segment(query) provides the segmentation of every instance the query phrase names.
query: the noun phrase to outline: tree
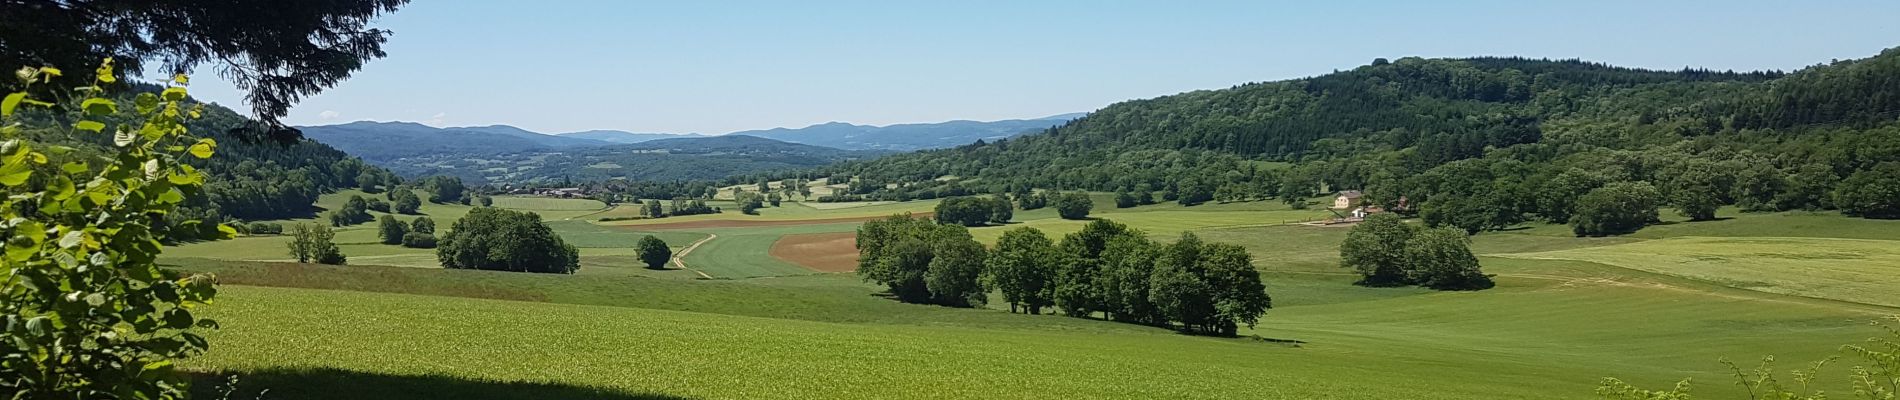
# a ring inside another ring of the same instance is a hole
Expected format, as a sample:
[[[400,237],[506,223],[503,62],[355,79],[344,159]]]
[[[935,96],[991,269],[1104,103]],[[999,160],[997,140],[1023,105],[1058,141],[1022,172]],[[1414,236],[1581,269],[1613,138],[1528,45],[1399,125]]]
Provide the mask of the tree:
[[[1437,290],[1478,290],[1492,288],[1494,284],[1491,279],[1480,270],[1478,260],[1469,249],[1469,236],[1461,230],[1448,228],[1422,229],[1404,243],[1405,275],[1410,282]]]
[[[1191,233],[1184,233],[1179,241],[1166,246],[1159,252],[1151,278],[1149,300],[1167,320],[1178,322],[1183,331],[1231,336],[1237,333],[1238,322],[1253,326],[1272,304],[1245,249],[1235,245],[1203,242]]]
[[[748,215],[758,215],[757,209],[764,207],[762,196],[757,193],[744,192],[737,192],[735,200],[739,205],[741,213]]]
[[[1060,217],[1064,219],[1077,220],[1086,219],[1088,216],[1092,207],[1092,201],[1084,192],[1069,192],[1058,195],[1053,201],[1053,205],[1057,210]]]
[[[767,195],[767,201],[771,207],[780,207],[784,196],[777,192],[773,192]]]
[[[949,235],[935,242],[932,250],[934,255],[928,264],[924,276],[926,288],[930,293],[934,303],[947,306],[960,307],[980,306],[987,302],[987,291],[980,282],[988,252],[982,244],[969,237],[966,230],[960,237]],[[953,227],[958,231],[962,231],[962,227]]]
[[[1733,188],[1734,176],[1724,171],[1726,168],[1715,163],[1696,159],[1690,159],[1673,168],[1665,184],[1668,191],[1668,200],[1679,212],[1683,216],[1695,221],[1714,220],[1716,211],[1720,206],[1728,202],[1727,195]]]
[[[966,226],[981,226],[991,221],[995,209],[988,199],[977,197],[956,197],[942,200],[935,208],[935,219],[941,224],[954,224]]]
[[[537,214],[495,208],[484,207],[471,209],[467,215],[456,221],[448,233],[439,240],[436,255],[446,269],[472,269],[523,272],[572,274],[578,270],[578,251],[574,246],[567,244],[544,223]]]
[[[1398,215],[1388,213],[1370,215],[1362,222],[1353,226],[1340,246],[1341,267],[1352,269],[1362,277],[1357,284],[1378,287],[1403,285],[1408,281],[1405,273],[1406,257],[1405,248],[1414,233],[1414,228],[1405,224]]]
[[[368,198],[366,206],[368,210],[369,210],[387,213],[391,212],[391,207],[389,203],[387,203],[380,199],[372,198]]]
[[[1014,204],[1010,200],[1008,196],[1001,193],[995,193],[990,200],[991,211],[989,219],[990,223],[999,225],[1006,224],[1013,219]]]
[[[1471,234],[1486,230],[1503,229],[1516,224],[1524,222],[1523,213],[1518,210],[1511,194],[1492,191],[1473,196],[1468,196],[1457,194],[1447,194],[1435,196],[1421,205],[1419,215],[1426,225],[1434,227],[1449,226],[1460,228]]]
[[[209,303],[215,295],[213,277],[163,270],[156,264],[165,228],[215,231],[220,239],[235,237],[236,228],[219,224],[158,225],[157,216],[179,210],[191,195],[201,194],[208,172],[188,166],[187,161],[208,159],[217,152],[217,141],[190,136],[200,106],[188,103],[182,76],[161,94],[141,94],[121,110],[101,87],[119,79],[109,58],[83,90],[47,84],[61,72],[50,68],[24,68],[15,72],[22,86],[0,103],[0,204],[0,224],[9,236],[0,265],[8,277],[0,283],[0,311],[7,327],[0,331],[0,386],[13,399],[51,399],[183,398],[187,379],[172,367],[172,361],[200,354],[209,347],[201,332],[218,324],[183,310]],[[20,58],[20,52],[45,55],[46,61],[83,66],[75,60],[92,60],[94,45],[85,38],[90,27],[71,26],[62,3],[24,5],[8,1],[0,13],[0,63],[11,69],[33,60]],[[101,131],[109,144],[76,151],[44,144],[28,138],[89,135],[96,138]],[[75,96],[67,105],[43,101],[32,95],[45,90]],[[50,119],[22,118],[16,107],[44,108]]]
[[[0,65],[88,65],[110,56],[128,76],[141,76],[150,61],[163,61],[163,71],[188,71],[204,63],[220,63],[219,74],[245,93],[255,115],[271,132],[271,137],[289,144],[299,136],[278,122],[297,101],[343,81],[368,61],[385,56],[381,46],[391,32],[367,27],[370,22],[405,5],[408,0],[348,0],[313,2],[153,2],[132,0],[6,1],[7,12],[0,14],[0,44]]]
[[[1138,234],[1127,234],[1111,237],[1100,257],[1102,269],[1094,281],[1102,290],[1102,308],[1109,318],[1119,321],[1155,325],[1165,323],[1166,319],[1152,303],[1149,297],[1155,260],[1159,257],[1159,245]]]
[[[368,202],[361,196],[352,195],[345,203],[344,205],[331,212],[329,217],[330,221],[333,226],[346,226],[374,220],[368,213]]]
[[[1192,180],[1181,185],[1179,191],[1178,195],[1175,201],[1182,206],[1195,206],[1214,199],[1214,195],[1207,185],[1197,180]]]
[[[1879,219],[1893,219],[1900,218],[1900,162],[1886,162],[1878,165],[1872,169],[1856,172],[1840,183],[1835,195],[1833,203],[1841,208],[1842,213],[1851,216]]]
[[[1020,311],[1039,315],[1042,308],[1053,305],[1055,272],[1062,259],[1050,239],[1036,228],[1024,227],[1005,232],[998,240],[995,250],[991,252],[984,275],[989,287],[998,290],[1010,305],[1012,313]]]
[[[399,189],[394,191],[393,210],[397,213],[411,215],[417,214],[421,203],[419,196],[412,191],[407,189]]]
[[[982,291],[978,278],[982,272],[983,249],[962,226],[943,225],[905,215],[897,215],[886,219],[869,221],[860,226],[857,241],[860,253],[858,274],[866,280],[887,286],[891,295],[900,301],[912,303],[930,303],[951,306],[969,306],[983,303],[978,296]],[[940,256],[946,260],[937,261]]]
[[[666,216],[662,204],[657,200],[647,200],[641,212],[648,218],[662,218]]]
[[[432,219],[426,217],[418,217],[413,220],[410,225],[411,231],[420,233],[433,235],[435,232],[435,224]]]
[[[401,244],[404,238],[409,232],[409,227],[401,221],[390,215],[384,215],[380,218],[379,225],[379,236],[383,244]]]
[[[1252,329],[1271,306],[1271,300],[1258,273],[1251,263],[1251,257],[1245,248],[1236,245],[1220,243],[1211,243],[1206,245],[1203,262],[1206,269],[1205,276],[1214,292],[1216,315],[1222,334],[1232,336],[1238,332],[1232,324],[1235,320]]]
[[[1572,219],[1573,232],[1579,236],[1599,236],[1625,234],[1633,232],[1652,222],[1658,221],[1657,207],[1660,197],[1655,188],[1646,182],[1615,182],[1593,190],[1578,200],[1576,212]]]
[[[444,204],[461,202],[466,204],[466,187],[459,178],[450,176],[436,176],[427,180],[425,186],[429,192],[429,201],[433,203]]]
[[[649,269],[660,270],[665,268],[665,264],[672,258],[672,251],[666,242],[652,235],[645,235],[640,239],[636,245],[637,253],[639,258]]]
[[[1025,192],[1017,195],[1016,198],[1019,204],[1019,208],[1023,210],[1036,210],[1047,206],[1050,200],[1048,195],[1043,192]]]
[[[1535,193],[1535,203],[1538,213],[1546,222],[1560,223],[1569,223],[1577,200],[1592,190],[1603,185],[1603,180],[1595,174],[1575,168],[1560,173],[1542,185]]]
[[[380,193],[381,176],[373,171],[364,171],[356,177],[356,184],[364,193]]]
[[[493,207],[493,197],[486,195],[481,195],[477,197],[477,203],[482,207]]]
[[[1095,311],[1107,310],[1106,304],[1107,289],[1096,282],[1106,267],[1102,255],[1107,249],[1109,242],[1119,236],[1141,236],[1139,232],[1119,223],[1104,219],[1097,219],[1087,224],[1079,231],[1064,236],[1057,250],[1067,258],[1056,264],[1055,301],[1065,314],[1078,317],[1086,316]]]
[[[1135,196],[1127,192],[1118,192],[1115,197],[1116,208],[1129,208],[1137,206],[1138,200]]]
[[[292,241],[288,244],[291,255],[300,263],[316,262],[322,264],[340,265],[346,263],[346,258],[337,246],[333,243],[334,233],[328,225],[300,223],[292,227]]]

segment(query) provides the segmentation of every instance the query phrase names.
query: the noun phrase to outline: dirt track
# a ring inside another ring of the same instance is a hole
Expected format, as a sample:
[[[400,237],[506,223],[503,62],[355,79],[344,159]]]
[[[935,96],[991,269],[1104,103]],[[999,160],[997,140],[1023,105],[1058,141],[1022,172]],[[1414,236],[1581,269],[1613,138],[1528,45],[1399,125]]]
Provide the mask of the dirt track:
[[[807,225],[822,224],[861,222],[886,218],[889,216],[876,216],[874,217],[859,217],[793,220],[749,220],[727,219],[691,221],[672,223],[641,224],[627,225],[615,225],[621,228],[640,230],[687,230],[692,229],[715,228],[754,227]],[[912,214],[916,218],[931,219],[934,213],[927,212]]]
[[[773,257],[820,272],[847,272],[856,270],[859,255],[856,245],[856,235],[853,231],[840,233],[826,233],[786,235],[774,242],[768,253]]]

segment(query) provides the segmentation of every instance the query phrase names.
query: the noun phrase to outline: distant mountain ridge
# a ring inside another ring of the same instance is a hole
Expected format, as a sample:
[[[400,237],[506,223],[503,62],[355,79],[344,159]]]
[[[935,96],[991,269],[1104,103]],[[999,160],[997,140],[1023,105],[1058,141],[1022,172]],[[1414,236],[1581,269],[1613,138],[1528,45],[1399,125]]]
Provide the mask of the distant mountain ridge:
[[[591,130],[587,131],[575,132],[557,134],[556,136],[562,137],[593,140],[614,143],[627,144],[644,142],[653,140],[683,138],[699,138],[708,136],[695,133],[683,134],[661,133],[637,133],[614,130]]]
[[[934,123],[897,124],[884,126],[859,125],[840,122],[833,122],[808,126],[803,128],[779,128],[734,132],[729,135],[746,135],[797,143],[853,150],[876,150],[909,151],[953,147],[973,143],[979,140],[992,141],[1044,130],[1086,115],[1086,113],[1071,113],[1040,118],[991,121],[956,120]]]

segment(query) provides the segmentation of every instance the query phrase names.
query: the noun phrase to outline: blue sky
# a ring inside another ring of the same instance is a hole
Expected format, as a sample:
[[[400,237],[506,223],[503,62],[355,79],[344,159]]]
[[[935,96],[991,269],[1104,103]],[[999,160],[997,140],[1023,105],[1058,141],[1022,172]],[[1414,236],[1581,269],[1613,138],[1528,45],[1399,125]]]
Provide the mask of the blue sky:
[[[1765,1],[1595,1],[1554,4],[1538,1],[1468,1],[1464,2],[1370,1],[1312,4],[1260,1],[963,1],[949,2],[869,1],[587,1],[417,0],[376,24],[395,31],[386,58],[371,62],[351,79],[295,107],[287,121],[301,125],[400,120],[443,126],[508,124],[545,132],[612,129],[640,132],[714,133],[839,121],[869,124],[1024,118],[1091,110],[1123,100],[1321,74],[1364,64],[1377,57],[1509,55],[1585,59],[1641,68],[1792,69],[1828,60],[1866,57],[1900,44],[1900,1],[1769,2]],[[194,92],[199,97],[235,106],[242,96],[201,66]]]

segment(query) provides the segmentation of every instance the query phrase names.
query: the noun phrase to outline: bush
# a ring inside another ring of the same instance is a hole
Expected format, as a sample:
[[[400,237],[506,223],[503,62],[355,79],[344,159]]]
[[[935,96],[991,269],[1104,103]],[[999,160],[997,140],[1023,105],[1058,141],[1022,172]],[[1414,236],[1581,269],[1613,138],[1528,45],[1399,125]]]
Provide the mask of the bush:
[[[575,273],[578,269],[578,250],[573,246],[567,244],[539,219],[537,214],[487,207],[470,209],[468,214],[455,222],[450,231],[442,237],[437,248],[437,256],[445,268],[545,273]]]
[[[283,233],[283,226],[278,223],[273,223],[253,222],[246,225],[246,230],[249,234],[256,235],[277,235]]]
[[[665,265],[672,257],[672,253],[670,247],[663,240],[651,235],[646,235],[639,240],[636,245],[638,257],[649,269],[659,270],[664,269]]]
[[[1661,197],[1653,186],[1645,182],[1615,182],[1593,190],[1578,200],[1572,219],[1573,232],[1578,236],[1602,236],[1632,233],[1651,223],[1659,220],[1657,208]]]
[[[372,198],[367,200],[367,209],[369,210],[387,213],[391,212],[391,208],[390,204],[380,199]]]
[[[402,237],[402,247],[415,248],[420,248],[425,249],[437,247],[437,238],[430,234],[422,232],[409,232]]]
[[[1060,217],[1064,219],[1077,220],[1086,219],[1092,208],[1092,201],[1084,192],[1071,192],[1060,194],[1054,199],[1053,204],[1057,210]]]

